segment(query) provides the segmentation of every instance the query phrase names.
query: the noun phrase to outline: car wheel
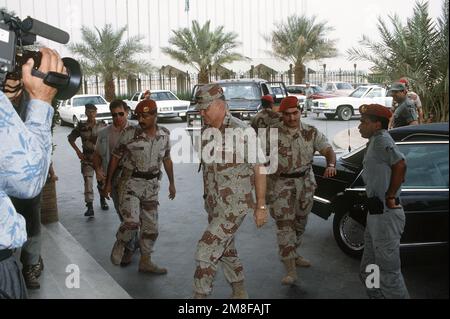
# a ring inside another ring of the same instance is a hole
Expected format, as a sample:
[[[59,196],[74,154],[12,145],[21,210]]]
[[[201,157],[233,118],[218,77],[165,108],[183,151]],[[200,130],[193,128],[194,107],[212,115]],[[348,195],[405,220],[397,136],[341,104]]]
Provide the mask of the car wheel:
[[[348,106],[343,106],[338,109],[338,116],[339,120],[347,121],[350,120],[353,114],[352,109]]]
[[[333,233],[336,241],[341,250],[348,255],[354,258],[361,258],[364,248],[364,233],[365,229],[364,226],[349,216],[349,212],[339,212],[334,215],[333,222]]]
[[[187,116],[181,116],[182,121],[185,122],[187,121]]]
[[[79,122],[78,118],[75,116],[73,118],[73,125],[74,127],[78,126]]]
[[[329,120],[333,120],[335,118],[335,114],[325,114],[325,117]]]

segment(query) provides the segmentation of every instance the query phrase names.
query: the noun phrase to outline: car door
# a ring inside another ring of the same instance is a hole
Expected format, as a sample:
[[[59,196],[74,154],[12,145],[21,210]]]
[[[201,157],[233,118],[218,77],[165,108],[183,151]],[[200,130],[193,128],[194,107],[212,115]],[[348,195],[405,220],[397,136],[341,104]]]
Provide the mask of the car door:
[[[402,186],[401,200],[407,217],[404,234],[402,240],[402,245],[414,244],[415,246],[420,245],[431,245],[444,244],[448,242],[449,186],[449,154],[448,141],[434,141],[422,142],[401,142],[397,143],[401,152],[405,155],[407,164],[407,172],[405,180]]]
[[[62,120],[62,121],[67,122],[71,122],[72,120],[72,119],[69,115],[69,108],[71,105],[71,100],[73,99],[70,99],[63,102],[62,103],[58,110],[59,113]]]

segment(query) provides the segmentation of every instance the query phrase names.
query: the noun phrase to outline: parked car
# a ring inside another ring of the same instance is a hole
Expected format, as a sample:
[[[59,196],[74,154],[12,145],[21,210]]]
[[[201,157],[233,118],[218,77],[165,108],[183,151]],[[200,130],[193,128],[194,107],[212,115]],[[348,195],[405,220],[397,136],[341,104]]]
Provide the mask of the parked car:
[[[323,84],[323,88],[326,92],[338,95],[339,96],[348,96],[354,91],[354,87],[349,83],[348,82],[334,81],[330,81],[332,82],[327,82]]]
[[[58,111],[60,122],[62,126],[66,123],[71,124],[75,127],[79,122],[87,121],[87,117],[85,114],[85,105],[89,103],[94,104],[97,108],[97,120],[103,121],[106,123],[112,123],[112,117],[109,109],[109,105],[107,101],[100,95],[74,95],[71,99],[62,101],[59,102]]]
[[[287,91],[288,91],[290,95],[292,95],[296,96],[299,100],[299,104],[303,111],[304,105],[304,103],[306,96],[305,92],[306,88],[306,84],[295,84],[293,85],[288,85],[287,87]],[[337,97],[337,95],[328,93],[323,90],[323,88],[317,85],[311,85],[309,86],[313,89],[314,95],[313,93],[312,97],[314,100],[334,97]]]
[[[448,123],[440,123],[415,126],[408,126],[395,129],[389,131],[401,151],[405,155],[407,164],[407,171],[400,198],[406,217],[406,223],[403,235],[401,239],[401,247],[417,247],[441,245],[448,245],[449,227],[449,129]],[[313,212],[326,220],[333,214],[333,233],[338,246],[348,255],[358,257],[362,255],[364,244],[364,232],[367,215],[365,185],[361,177],[362,165],[366,145],[339,158],[336,165],[337,174],[334,178],[326,179],[322,177],[324,171],[326,167],[326,161],[323,157],[315,156],[313,164],[313,168],[318,186],[314,198]]]
[[[254,117],[261,108],[261,97],[264,95],[272,95],[276,99],[271,85],[272,83],[263,79],[258,79],[238,79],[222,80],[215,82],[223,88],[225,98],[230,110],[231,114],[239,119],[247,121]],[[192,106],[187,113],[187,126],[186,130],[190,132],[201,129],[202,125],[202,119],[198,111],[196,111],[194,106],[195,100],[195,95],[198,89],[202,85],[195,85],[192,91],[191,102]],[[285,87],[283,82],[272,82],[274,84],[283,89]],[[287,96],[287,91],[284,96]]]
[[[311,109],[312,112],[318,114],[324,114],[327,119],[334,119],[337,115],[340,120],[349,121],[353,115],[359,115],[359,107],[364,104],[372,104],[374,103],[383,105],[390,108],[393,101],[392,97],[387,96],[387,89],[374,85],[372,86],[361,86],[356,89],[347,97],[336,97],[317,100],[313,100],[313,105]]]
[[[272,93],[274,97],[274,102],[276,103],[280,103],[282,99],[288,96],[289,94],[285,85],[284,82],[269,82],[269,84],[272,90]]]
[[[173,93],[169,90],[151,90],[150,98],[156,101],[157,106],[158,110],[158,118],[167,118],[180,117],[184,122],[186,119],[186,113],[188,110],[191,101],[181,100]],[[130,108],[133,118],[134,116],[134,111],[137,105],[143,98],[144,92],[136,92],[130,100],[124,100]]]

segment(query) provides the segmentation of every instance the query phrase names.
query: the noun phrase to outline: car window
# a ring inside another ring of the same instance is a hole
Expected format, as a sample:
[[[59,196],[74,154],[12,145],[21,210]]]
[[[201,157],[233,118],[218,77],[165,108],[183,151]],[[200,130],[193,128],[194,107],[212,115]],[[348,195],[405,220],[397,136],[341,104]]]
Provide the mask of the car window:
[[[349,95],[351,97],[357,98],[361,98],[364,93],[366,92],[367,88],[364,87],[360,87],[358,88]]]
[[[266,84],[264,83],[262,83],[261,86],[263,92],[263,96],[264,95],[270,94],[269,90]],[[272,88],[272,92],[275,92],[273,86]]]
[[[282,87],[273,87],[272,85],[272,90],[275,95],[284,95],[283,92],[284,91],[280,88]]]
[[[302,95],[306,94],[304,92],[304,88],[301,87],[289,86],[288,85],[287,90],[288,92],[294,94],[304,94]]]
[[[132,101],[138,101],[139,93],[137,93],[133,96]]]
[[[354,88],[348,83],[337,83],[336,85],[338,90],[351,90]]]
[[[151,93],[151,94],[150,98],[156,101],[174,100],[177,100],[176,96],[174,96],[174,94],[170,92],[154,92],[156,93]]]
[[[380,88],[375,88],[371,90],[366,96],[368,98],[382,97],[382,89]]]
[[[400,151],[405,155],[407,164],[407,171],[405,181],[402,186],[403,189],[443,189],[441,188],[447,189],[449,186],[449,154],[448,143],[421,143],[417,144],[400,144],[399,147]]]
[[[259,100],[261,97],[261,92],[257,84],[249,83],[221,83],[220,85],[223,89],[226,100],[237,99],[250,99]]]
[[[96,105],[101,104],[107,104],[106,100],[100,96],[89,96],[85,97],[79,97],[73,98],[73,106],[75,107],[84,106],[89,103]]]
[[[318,86],[311,86],[311,87],[313,90],[314,94],[321,93],[325,93],[324,89],[322,87]]]
[[[331,84],[327,84],[326,89],[325,90],[329,91],[333,91],[333,85]]]

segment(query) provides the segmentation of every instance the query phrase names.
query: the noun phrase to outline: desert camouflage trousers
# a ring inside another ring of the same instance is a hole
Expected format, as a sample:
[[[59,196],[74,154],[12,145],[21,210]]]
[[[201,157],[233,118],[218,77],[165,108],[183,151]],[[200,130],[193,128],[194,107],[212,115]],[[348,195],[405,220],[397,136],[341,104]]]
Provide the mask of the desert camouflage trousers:
[[[227,204],[217,196],[209,195],[205,200],[205,209],[208,214],[208,226],[197,246],[196,257],[196,270],[194,276],[194,291],[200,294],[207,295],[211,294],[214,278],[218,267],[219,261],[223,268],[225,278],[230,284],[244,280],[243,267],[235,247],[234,236],[244,219],[248,211],[248,207],[244,206],[235,206]]]
[[[272,175],[268,177],[267,194],[267,202],[270,212],[276,223],[277,229],[277,240],[279,249],[279,253],[281,260],[286,260],[298,257],[297,250],[300,247],[307,223],[309,214],[313,205],[313,198],[316,187],[315,180],[308,175],[302,178],[283,178]]]
[[[142,256],[152,254],[154,244],[158,236],[158,196],[160,184],[158,179],[147,180],[139,178],[125,178],[118,182],[117,188],[119,199],[119,213],[123,219],[116,235],[117,240],[124,242],[127,246],[134,239],[139,231],[139,243]]]
[[[92,203],[94,200],[94,191],[93,187],[94,175],[95,171],[91,162],[89,162],[85,161],[81,163],[81,171],[84,181],[84,192],[85,202],[88,203]],[[97,187],[100,191],[102,188],[102,184],[98,182],[97,183]]]

